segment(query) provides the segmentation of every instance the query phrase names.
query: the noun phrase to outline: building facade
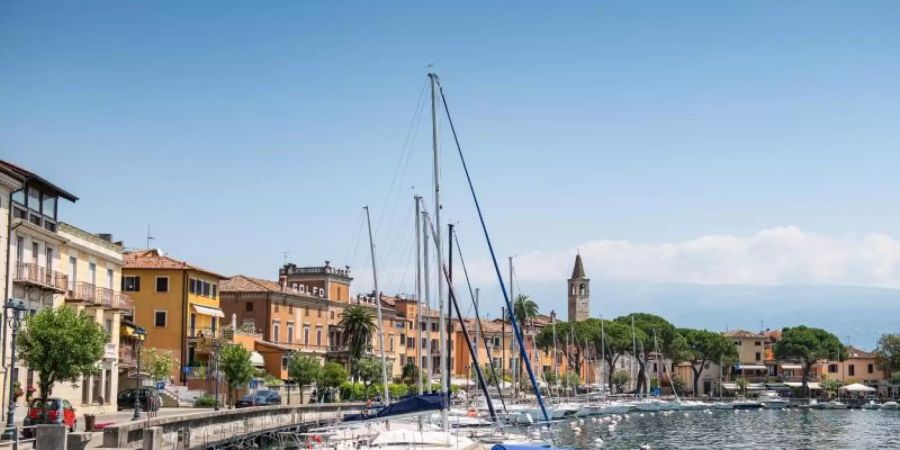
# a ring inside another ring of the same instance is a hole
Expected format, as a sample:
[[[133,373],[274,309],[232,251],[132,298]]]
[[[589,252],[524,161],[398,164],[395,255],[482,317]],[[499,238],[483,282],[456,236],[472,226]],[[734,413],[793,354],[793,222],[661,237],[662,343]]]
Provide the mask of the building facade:
[[[586,276],[581,257],[579,253],[576,257],[573,269],[572,276],[568,281],[568,320],[571,322],[580,321],[588,319],[590,315],[590,281]]]

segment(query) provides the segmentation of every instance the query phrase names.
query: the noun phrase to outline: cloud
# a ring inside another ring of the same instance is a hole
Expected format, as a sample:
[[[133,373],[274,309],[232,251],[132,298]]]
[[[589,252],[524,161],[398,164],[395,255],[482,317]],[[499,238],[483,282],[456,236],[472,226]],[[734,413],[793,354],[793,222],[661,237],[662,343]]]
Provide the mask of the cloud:
[[[589,277],[596,279],[704,284],[710,285],[725,284],[777,285],[792,284],[850,285],[899,288],[900,284],[900,242],[884,234],[848,235],[836,237],[807,232],[792,225],[761,230],[749,236],[708,235],[676,243],[637,243],[626,241],[604,240],[591,241],[578,245]],[[576,247],[558,251],[520,254],[516,261],[517,275],[521,282],[557,281],[570,277]],[[481,274],[491,274],[486,270],[476,270]],[[479,263],[485,269],[489,269],[485,263]]]

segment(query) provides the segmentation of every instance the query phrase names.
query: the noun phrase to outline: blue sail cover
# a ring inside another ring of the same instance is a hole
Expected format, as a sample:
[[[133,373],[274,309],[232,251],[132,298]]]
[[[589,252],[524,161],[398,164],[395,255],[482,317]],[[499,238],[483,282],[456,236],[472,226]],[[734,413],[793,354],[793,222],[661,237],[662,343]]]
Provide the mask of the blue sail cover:
[[[344,421],[353,421],[375,419],[414,413],[441,410],[446,398],[443,393],[433,393],[431,394],[426,394],[410,396],[389,405],[374,414],[352,414],[344,416]]]
[[[512,444],[495,444],[490,450],[532,450],[544,448],[553,448],[548,445],[544,445]],[[563,449],[556,449],[559,450],[565,450]]]

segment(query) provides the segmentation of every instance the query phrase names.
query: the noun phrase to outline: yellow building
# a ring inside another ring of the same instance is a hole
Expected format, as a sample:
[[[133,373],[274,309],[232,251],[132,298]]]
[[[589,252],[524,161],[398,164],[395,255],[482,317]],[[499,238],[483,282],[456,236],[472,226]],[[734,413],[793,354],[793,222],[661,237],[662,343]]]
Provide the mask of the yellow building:
[[[859,383],[876,386],[882,381],[889,379],[888,374],[879,367],[876,354],[850,346],[847,349],[847,358],[843,361],[820,361],[813,367],[813,371],[821,379],[837,380],[845,384]]]
[[[183,384],[187,384],[190,379],[206,379],[210,347],[204,344],[206,339],[221,337],[222,319],[224,315],[220,308],[219,297],[219,282],[226,278],[215,273],[167,256],[158,250],[126,252],[122,283],[123,290],[131,296],[135,305],[134,322],[145,329],[147,334],[145,348],[156,348],[162,351],[171,351],[180,363],[180,370],[172,376]]]

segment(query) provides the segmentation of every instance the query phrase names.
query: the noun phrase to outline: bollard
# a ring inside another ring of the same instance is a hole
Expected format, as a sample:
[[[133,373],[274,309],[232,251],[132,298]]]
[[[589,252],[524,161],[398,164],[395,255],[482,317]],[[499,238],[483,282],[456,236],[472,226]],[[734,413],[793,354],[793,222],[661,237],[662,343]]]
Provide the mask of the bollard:
[[[36,425],[35,430],[35,450],[66,450],[66,432],[65,427],[61,424],[52,424],[50,425]]]
[[[86,432],[71,432],[73,433],[68,433],[66,438],[67,442],[67,450],[84,450],[87,446],[91,440],[93,434]]]
[[[163,432],[162,427],[151,427],[143,429],[143,435],[142,450],[160,450],[162,446],[162,438]]]

